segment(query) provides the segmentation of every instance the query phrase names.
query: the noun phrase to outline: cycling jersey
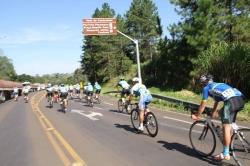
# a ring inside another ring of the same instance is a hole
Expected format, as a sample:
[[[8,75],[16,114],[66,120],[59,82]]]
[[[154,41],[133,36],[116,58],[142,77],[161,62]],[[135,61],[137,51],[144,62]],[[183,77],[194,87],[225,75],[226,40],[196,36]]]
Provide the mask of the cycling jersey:
[[[225,101],[233,97],[240,96],[242,96],[242,93],[238,90],[236,88],[232,88],[232,87],[224,83],[220,83],[212,82],[203,88],[203,94],[202,101],[207,101],[207,100],[209,96],[213,98],[214,98],[214,100],[218,102],[223,101]]]
[[[142,84],[138,83],[136,83],[131,89],[130,93],[131,95],[135,94],[140,97],[140,99],[138,105],[140,110],[144,110],[148,104],[152,101],[152,97],[149,90],[147,90],[146,86]]]
[[[18,88],[14,88],[13,92],[15,93],[13,94],[17,94],[18,92]]]
[[[60,89],[59,89],[61,93],[67,93],[69,91],[65,88],[67,87],[60,87]]]
[[[88,91],[93,91],[93,86],[92,85],[88,85],[86,89]]]
[[[76,90],[80,90],[80,85],[76,85]]]
[[[55,88],[51,87],[46,89],[48,93],[53,92],[53,89]]]
[[[94,88],[100,90],[101,88],[102,87],[98,84],[96,84],[95,83]]]
[[[118,84],[118,86],[120,86],[125,89],[129,89],[130,86],[126,81],[122,80],[124,81],[120,81]]]
[[[73,90],[73,86],[69,86],[69,90]]]

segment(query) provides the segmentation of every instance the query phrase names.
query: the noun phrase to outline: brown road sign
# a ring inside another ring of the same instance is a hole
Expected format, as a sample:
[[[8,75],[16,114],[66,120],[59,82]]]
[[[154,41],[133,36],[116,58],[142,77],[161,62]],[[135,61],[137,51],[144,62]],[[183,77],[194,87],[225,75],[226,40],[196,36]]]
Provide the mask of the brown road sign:
[[[116,23],[116,19],[114,18],[86,18],[84,19],[83,20],[83,34],[86,35],[115,35],[117,34]]]

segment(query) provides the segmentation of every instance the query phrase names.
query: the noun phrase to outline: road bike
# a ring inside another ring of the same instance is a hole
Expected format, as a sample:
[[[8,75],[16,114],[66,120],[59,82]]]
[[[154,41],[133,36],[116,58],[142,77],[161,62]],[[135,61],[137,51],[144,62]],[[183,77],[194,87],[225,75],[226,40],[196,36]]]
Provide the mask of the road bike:
[[[143,126],[145,126],[148,132],[151,137],[155,137],[157,135],[158,131],[158,125],[157,120],[154,114],[147,108],[147,112],[144,111],[144,117]],[[131,121],[134,128],[135,129],[138,131],[139,131],[138,128],[140,124],[139,117],[140,113],[139,115],[139,110],[138,103],[133,104],[136,105],[136,108],[132,109],[131,116]]]
[[[48,97],[49,105],[50,108],[53,108],[53,99],[52,101],[53,97],[54,96],[49,95]]]
[[[86,96],[86,101],[88,106],[89,105],[91,107],[93,107],[93,96],[92,98],[91,94],[90,94]]]
[[[204,120],[195,121],[191,126],[190,128],[189,135],[190,142],[194,150],[201,156],[206,157],[211,155],[214,153],[216,146],[216,139],[215,134],[219,139],[222,144],[223,136],[220,126],[215,126],[213,122],[211,117],[212,113],[211,110],[204,110],[203,114],[207,114],[207,118]],[[239,128],[236,123],[232,123],[233,131],[231,138],[230,149],[230,154],[234,159],[236,163],[240,166],[249,166],[250,160],[250,129],[246,128]],[[195,114],[195,112],[191,110],[191,114]]]
[[[100,96],[98,97],[94,97],[96,102],[96,103],[100,104],[101,103],[101,99]]]
[[[69,92],[69,97],[72,101],[73,98],[73,96],[72,92]]]
[[[18,97],[18,93],[14,94],[14,100],[17,101]]]
[[[27,104],[29,99],[28,97],[28,94],[24,94],[24,99]]]
[[[61,109],[63,113],[66,113],[66,109],[65,102],[67,102],[67,99],[66,98],[62,100]]]
[[[132,108],[132,104],[129,103],[128,100],[127,100],[123,102],[123,100],[121,97],[118,101],[118,111],[122,113],[124,109],[125,109],[128,114],[131,114]]]

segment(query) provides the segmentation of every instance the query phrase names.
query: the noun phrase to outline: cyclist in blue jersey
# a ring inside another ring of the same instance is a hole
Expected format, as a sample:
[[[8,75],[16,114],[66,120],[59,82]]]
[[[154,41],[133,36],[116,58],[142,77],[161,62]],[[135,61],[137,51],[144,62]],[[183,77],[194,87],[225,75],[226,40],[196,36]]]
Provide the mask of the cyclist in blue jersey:
[[[125,102],[124,95],[126,94],[128,97],[130,94],[130,85],[126,82],[128,81],[125,81],[123,77],[121,77],[119,83],[118,81],[117,89],[117,93],[119,91],[119,87],[123,88],[122,89],[121,93],[121,97],[124,104]]]
[[[95,90],[95,97],[96,99],[100,99],[101,86],[97,83],[99,82],[95,82],[94,88]]]
[[[237,114],[237,112],[243,109],[244,107],[244,102],[242,93],[238,90],[224,83],[219,83],[213,82],[213,78],[211,74],[206,74],[200,77],[200,82],[203,86],[203,92],[202,90],[203,95],[201,103],[199,109],[198,113],[196,115],[192,115],[192,119],[197,120],[204,110],[205,109],[207,100],[209,96],[213,98],[215,100],[212,112],[212,116],[213,116],[217,109],[218,105],[220,101],[224,102],[224,103],[223,107],[219,110],[218,109],[218,114],[220,115],[223,128],[223,152],[220,154],[213,157],[220,160],[224,159],[226,160],[230,160],[229,147],[231,140],[231,136],[232,122],[235,122]]]
[[[93,98],[92,97],[93,97],[93,91],[94,91],[94,89],[90,82],[88,83],[88,86],[86,87],[86,94],[87,96],[90,100],[93,106]],[[90,97],[90,98],[89,97]]]
[[[61,105],[64,101],[64,103],[65,108],[67,108],[68,102],[67,98],[68,94],[68,91],[64,84],[61,84],[60,88],[59,89],[60,95],[60,99],[58,100],[62,101],[60,103]]]
[[[140,116],[139,117],[140,125],[138,129],[138,130],[143,131],[143,127],[144,115],[146,112],[146,111],[150,111],[147,109],[147,105],[152,102],[152,97],[150,92],[146,87],[144,84],[139,83],[139,78],[135,77],[132,80],[132,81],[134,85],[131,89],[130,92],[129,103],[132,99],[132,97],[135,93],[135,95],[140,97],[138,104],[138,105],[140,112],[139,111]]]

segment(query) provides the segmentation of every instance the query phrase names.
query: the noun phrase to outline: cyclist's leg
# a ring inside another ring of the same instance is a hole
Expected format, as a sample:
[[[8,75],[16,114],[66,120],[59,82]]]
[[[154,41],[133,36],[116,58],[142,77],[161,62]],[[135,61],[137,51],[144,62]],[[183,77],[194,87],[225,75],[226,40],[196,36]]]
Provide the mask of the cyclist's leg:
[[[223,153],[219,154],[221,155],[216,155],[215,158],[230,160],[229,150],[229,146],[231,142],[231,138],[232,122],[234,122],[236,118],[237,112],[239,109],[244,107],[244,102],[242,98],[240,97],[234,97],[224,102],[224,104],[221,115],[222,115],[221,117],[223,128]]]
[[[145,103],[143,97],[144,96],[140,96],[140,99],[138,104],[139,110],[140,114],[139,112],[140,116],[139,117],[140,125],[138,129],[141,130],[143,130],[143,126],[144,116]]]

